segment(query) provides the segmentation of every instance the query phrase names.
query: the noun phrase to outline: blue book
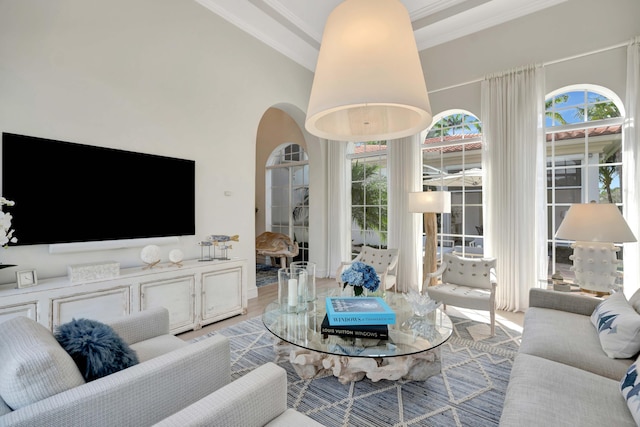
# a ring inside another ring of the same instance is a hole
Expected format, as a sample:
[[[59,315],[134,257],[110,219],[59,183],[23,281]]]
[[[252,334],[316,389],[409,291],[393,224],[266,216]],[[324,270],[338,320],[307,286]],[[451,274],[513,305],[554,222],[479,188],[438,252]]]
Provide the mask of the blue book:
[[[330,325],[335,326],[341,325],[345,326],[352,325],[377,325],[394,324],[396,321],[396,314],[385,302],[381,297],[326,297],[326,311],[328,319]]]

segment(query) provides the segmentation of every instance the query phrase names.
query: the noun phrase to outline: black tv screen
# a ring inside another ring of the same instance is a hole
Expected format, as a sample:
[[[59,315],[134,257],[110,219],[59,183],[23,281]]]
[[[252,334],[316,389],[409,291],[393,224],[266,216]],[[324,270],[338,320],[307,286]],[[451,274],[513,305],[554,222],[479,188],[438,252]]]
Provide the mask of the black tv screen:
[[[2,196],[15,202],[15,206],[4,209],[13,215],[12,223],[19,245],[63,243],[189,235],[195,235],[195,161],[13,134],[3,132],[2,145]]]

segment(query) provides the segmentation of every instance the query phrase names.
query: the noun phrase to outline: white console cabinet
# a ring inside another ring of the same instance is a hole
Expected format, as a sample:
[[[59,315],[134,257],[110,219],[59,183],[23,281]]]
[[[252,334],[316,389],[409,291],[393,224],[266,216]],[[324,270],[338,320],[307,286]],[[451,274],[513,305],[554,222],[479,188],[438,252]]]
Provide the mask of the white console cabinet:
[[[184,262],[182,268],[165,264],[146,270],[142,267],[122,269],[118,277],[82,282],[70,282],[67,277],[42,280],[34,287],[17,289],[15,284],[0,286],[0,322],[14,316],[23,315],[32,318],[51,330],[61,324],[76,318],[88,318],[100,321],[126,315],[152,307],[163,306],[169,310],[171,332],[177,333],[200,328],[204,325],[246,312],[247,302],[247,261],[242,259],[200,262],[195,260]]]

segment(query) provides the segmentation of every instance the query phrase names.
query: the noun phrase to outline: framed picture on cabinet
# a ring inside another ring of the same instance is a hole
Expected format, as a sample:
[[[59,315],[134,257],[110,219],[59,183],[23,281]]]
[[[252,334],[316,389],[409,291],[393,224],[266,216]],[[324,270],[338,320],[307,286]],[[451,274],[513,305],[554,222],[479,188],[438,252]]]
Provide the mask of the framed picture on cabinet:
[[[17,288],[24,288],[36,285],[37,283],[37,277],[36,270],[22,270],[16,272],[17,284]]]

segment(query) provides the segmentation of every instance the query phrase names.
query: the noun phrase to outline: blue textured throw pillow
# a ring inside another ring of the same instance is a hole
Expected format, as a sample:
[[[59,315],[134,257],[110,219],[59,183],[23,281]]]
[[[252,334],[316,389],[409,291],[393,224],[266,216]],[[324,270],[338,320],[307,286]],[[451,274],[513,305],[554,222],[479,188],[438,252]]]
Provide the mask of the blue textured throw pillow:
[[[59,326],[54,333],[56,339],[72,358],[75,362],[86,381],[91,381],[137,364],[138,359],[136,354],[126,343],[110,326],[94,320],[84,319],[74,319],[70,322]]]

